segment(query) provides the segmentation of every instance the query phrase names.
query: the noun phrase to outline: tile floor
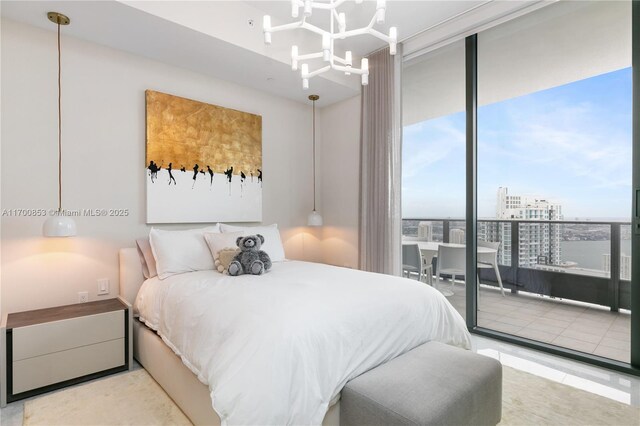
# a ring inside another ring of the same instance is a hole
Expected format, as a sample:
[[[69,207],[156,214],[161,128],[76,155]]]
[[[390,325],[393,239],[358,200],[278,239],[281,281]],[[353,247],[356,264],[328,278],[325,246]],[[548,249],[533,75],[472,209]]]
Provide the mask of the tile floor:
[[[640,377],[633,376],[579,362],[538,351],[480,336],[472,335],[473,350],[479,354],[496,358],[504,365],[557,382],[580,389],[635,407],[640,407]]]
[[[492,288],[481,286],[478,315],[478,326],[500,331],[625,362],[630,361],[630,313],[612,313],[608,308],[583,305],[578,303],[523,293],[513,294],[506,290],[504,298],[499,291]],[[454,295],[447,298],[461,314],[465,317],[465,287],[463,282],[457,282],[453,289]],[[445,288],[452,288],[449,281],[439,284]]]

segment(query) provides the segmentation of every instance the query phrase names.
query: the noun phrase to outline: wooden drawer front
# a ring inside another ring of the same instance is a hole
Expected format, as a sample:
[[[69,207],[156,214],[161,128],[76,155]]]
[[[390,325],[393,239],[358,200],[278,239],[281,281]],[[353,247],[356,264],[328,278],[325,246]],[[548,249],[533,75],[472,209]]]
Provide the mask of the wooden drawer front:
[[[13,361],[17,361],[56,352],[116,339],[124,337],[125,330],[124,323],[125,319],[123,310],[121,310],[51,322],[16,328],[12,329],[13,349]]]
[[[125,361],[125,348],[124,338],[114,340],[22,360],[13,363],[13,394],[19,393],[112,368],[124,365]]]

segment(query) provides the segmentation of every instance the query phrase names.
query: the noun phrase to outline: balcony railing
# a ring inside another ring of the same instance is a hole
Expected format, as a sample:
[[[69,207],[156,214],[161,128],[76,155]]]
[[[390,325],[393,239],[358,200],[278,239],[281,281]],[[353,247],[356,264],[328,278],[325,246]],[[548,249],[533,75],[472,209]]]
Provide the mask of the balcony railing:
[[[559,221],[519,219],[508,220],[498,219],[483,219],[478,221],[478,240],[498,241],[502,242],[498,258],[500,274],[505,288],[509,288],[513,292],[524,291],[559,298],[607,306],[613,311],[621,309],[630,309],[630,269],[625,264],[624,274],[621,274],[621,248],[622,234],[629,235],[631,231],[630,222],[624,222],[563,220]],[[593,237],[597,241],[609,241],[608,253],[598,253],[602,258],[603,268],[598,270],[581,268],[579,263],[575,265],[563,258],[560,242],[573,241],[572,232]],[[403,218],[403,235],[417,236],[417,225],[420,221],[433,223],[431,240],[436,241],[450,242],[450,231],[454,229],[465,229],[465,219],[419,218]],[[480,277],[483,284],[498,284],[492,269],[479,269]],[[453,233],[454,238],[461,239],[462,233]]]

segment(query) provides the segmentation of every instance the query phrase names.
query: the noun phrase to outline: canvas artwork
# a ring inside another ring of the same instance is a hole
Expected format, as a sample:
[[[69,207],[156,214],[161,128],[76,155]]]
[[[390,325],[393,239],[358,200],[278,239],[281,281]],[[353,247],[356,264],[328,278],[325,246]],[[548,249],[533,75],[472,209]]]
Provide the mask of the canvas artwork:
[[[147,190],[147,223],[244,222],[262,220],[262,120],[261,116],[153,91],[146,90],[146,150],[145,175]]]

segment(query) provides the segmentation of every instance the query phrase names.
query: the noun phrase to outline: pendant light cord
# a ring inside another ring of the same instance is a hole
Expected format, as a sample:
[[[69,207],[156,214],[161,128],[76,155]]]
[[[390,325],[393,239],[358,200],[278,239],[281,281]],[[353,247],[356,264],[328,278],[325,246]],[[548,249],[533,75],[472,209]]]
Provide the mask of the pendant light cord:
[[[60,24],[58,21],[57,26],[57,38],[58,60],[58,212],[61,212],[62,188],[61,165],[62,167],[61,142],[62,137],[61,122],[61,52],[60,33],[61,31]]]
[[[316,166],[315,162],[316,148],[316,143],[315,120],[316,115],[315,110],[315,105],[316,101],[313,99],[313,117],[312,121],[313,143],[313,154],[312,152],[313,160],[313,211],[316,212]]]

